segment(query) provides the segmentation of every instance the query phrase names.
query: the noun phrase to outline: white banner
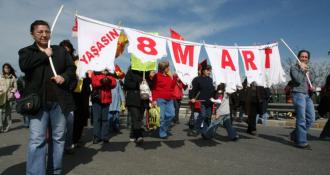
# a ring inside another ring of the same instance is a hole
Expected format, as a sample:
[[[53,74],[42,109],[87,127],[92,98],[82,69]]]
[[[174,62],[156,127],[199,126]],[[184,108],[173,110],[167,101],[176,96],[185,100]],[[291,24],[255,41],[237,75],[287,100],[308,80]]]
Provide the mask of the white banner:
[[[185,42],[176,43],[178,42],[173,42],[169,40],[168,43],[169,48],[171,56],[176,72],[183,83],[187,85],[191,84],[193,78],[197,76],[198,74],[198,61],[201,48],[201,46],[199,45],[190,45],[182,44]]]
[[[120,30],[118,30],[116,26],[100,22],[83,17],[77,15],[78,23],[78,45],[79,63],[78,67],[79,71],[78,70],[79,77],[85,77],[85,72],[89,70],[100,71],[106,69],[110,72],[114,72],[114,62],[118,39],[120,34]]]
[[[283,69],[281,64],[280,55],[278,47],[278,43],[274,43],[274,44],[260,46],[259,51],[260,51],[261,63],[261,68],[263,68],[265,73],[264,76],[264,82],[263,86],[268,87],[273,86],[271,85],[282,83],[286,81],[285,77],[285,73]]]
[[[154,61],[162,58],[167,56],[166,47],[166,40],[162,38],[155,36],[151,34],[145,34],[131,29],[125,28],[124,30],[127,36],[129,41],[128,52],[133,54],[143,62],[152,61]]]
[[[166,44],[168,44],[170,52],[176,72],[183,83],[189,85],[193,78],[197,76],[197,70],[200,51],[202,44],[187,41],[183,41],[166,37],[153,35],[133,29],[127,28],[121,28],[115,25],[106,23],[77,15],[78,23],[78,45],[79,61],[78,70],[80,77],[84,77],[86,71],[91,70],[99,71],[107,68],[110,72],[114,72],[114,61],[120,30],[124,29],[129,41],[128,52],[133,54],[144,62],[157,60],[167,56]],[[285,82],[285,74],[282,67],[278,47],[278,43],[258,46],[225,46],[205,45],[213,70],[213,74],[216,84],[222,83],[226,83],[227,87],[227,91],[232,91],[241,86],[241,81],[239,75],[238,50],[241,55],[246,76],[248,81],[248,85],[254,82],[261,86],[269,87],[274,84]]]
[[[249,85],[253,82],[254,82],[258,85],[263,86],[264,82],[264,77],[265,77],[263,69],[261,66],[261,61],[260,56],[259,47],[255,46],[250,46],[252,47],[239,47],[239,51],[241,55],[243,61],[243,65],[245,72],[245,73],[247,80],[248,85]]]
[[[239,68],[238,57],[238,52],[237,48],[232,48],[224,46],[217,46],[205,45],[205,48],[209,58],[212,68],[212,73],[214,78],[214,82],[218,85],[221,83],[225,83],[226,85],[226,92],[230,93],[234,92],[238,89],[236,88],[241,88],[242,86],[241,80],[239,72],[240,72]]]

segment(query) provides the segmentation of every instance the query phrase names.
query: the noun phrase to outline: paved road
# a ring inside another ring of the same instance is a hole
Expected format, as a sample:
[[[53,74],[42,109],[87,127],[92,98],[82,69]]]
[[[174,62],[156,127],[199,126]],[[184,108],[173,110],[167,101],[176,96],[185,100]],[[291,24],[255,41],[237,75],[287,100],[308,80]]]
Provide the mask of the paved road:
[[[291,128],[275,127],[268,127],[258,126],[258,136],[251,136],[245,133],[246,125],[242,124],[234,124],[241,138],[238,142],[228,141],[224,128],[218,129],[218,134],[214,140],[204,140],[198,137],[189,137],[186,135],[187,127],[182,121],[181,124],[177,125],[172,128],[173,135],[167,140],[161,140],[151,133],[145,139],[144,145],[138,146],[128,141],[128,130],[122,129],[122,134],[117,135],[112,137],[109,144],[101,144],[93,145],[91,142],[91,130],[87,127],[84,138],[85,146],[77,149],[74,155],[66,155],[64,161],[64,174],[75,175],[164,175],[172,174],[189,175],[211,174],[240,175],[278,175],[282,174],[289,175],[330,175],[330,141],[321,141],[317,139],[321,129],[315,129],[311,130],[310,141],[313,150],[303,150],[293,147],[288,140],[288,134]],[[28,130],[22,127],[22,122],[20,117],[16,115],[14,117],[15,121],[13,129],[8,133],[4,133],[0,134],[0,174],[7,175],[20,175],[25,173],[26,147],[28,140]]]

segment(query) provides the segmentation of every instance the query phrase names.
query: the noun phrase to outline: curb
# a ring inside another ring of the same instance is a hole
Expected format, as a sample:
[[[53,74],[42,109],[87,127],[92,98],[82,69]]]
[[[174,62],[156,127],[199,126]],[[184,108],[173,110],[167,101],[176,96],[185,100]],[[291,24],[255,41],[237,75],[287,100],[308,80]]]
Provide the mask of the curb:
[[[278,127],[295,127],[295,119],[291,119],[293,120],[268,120],[267,122],[267,126]],[[322,129],[325,125],[327,121],[327,119],[320,119],[318,120],[313,123],[311,128],[313,128]]]

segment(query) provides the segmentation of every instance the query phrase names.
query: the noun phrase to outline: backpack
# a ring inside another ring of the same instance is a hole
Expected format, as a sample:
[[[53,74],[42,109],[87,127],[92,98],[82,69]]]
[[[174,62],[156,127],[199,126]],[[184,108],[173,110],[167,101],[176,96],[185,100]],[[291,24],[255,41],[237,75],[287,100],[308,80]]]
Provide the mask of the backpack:
[[[139,87],[140,91],[140,96],[142,100],[146,100],[150,98],[151,94],[151,91],[147,82],[145,78],[145,72],[143,72],[143,79]]]

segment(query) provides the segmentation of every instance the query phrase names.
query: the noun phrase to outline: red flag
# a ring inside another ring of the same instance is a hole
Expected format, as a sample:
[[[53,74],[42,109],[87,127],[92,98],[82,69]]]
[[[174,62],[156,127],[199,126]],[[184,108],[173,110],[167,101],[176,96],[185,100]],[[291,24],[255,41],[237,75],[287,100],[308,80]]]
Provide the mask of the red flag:
[[[75,17],[74,24],[74,26],[72,28],[72,37],[77,37],[78,26],[77,17]]]
[[[128,39],[124,32],[121,32],[117,43],[117,47],[116,54],[115,58],[116,58],[122,55],[124,51],[125,47],[128,42]]]
[[[198,64],[198,70],[201,70],[202,68],[207,66],[207,59],[204,59],[203,61]]]
[[[125,76],[125,74],[117,64],[115,66],[115,72],[119,79],[123,79]]]
[[[184,40],[184,38],[177,32],[172,29],[171,30],[170,28],[171,36],[173,39]]]

